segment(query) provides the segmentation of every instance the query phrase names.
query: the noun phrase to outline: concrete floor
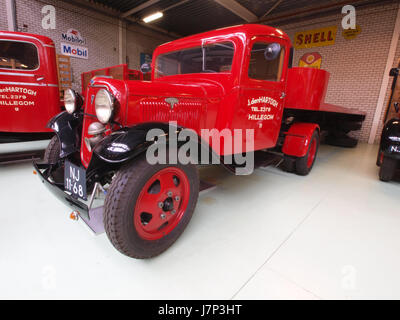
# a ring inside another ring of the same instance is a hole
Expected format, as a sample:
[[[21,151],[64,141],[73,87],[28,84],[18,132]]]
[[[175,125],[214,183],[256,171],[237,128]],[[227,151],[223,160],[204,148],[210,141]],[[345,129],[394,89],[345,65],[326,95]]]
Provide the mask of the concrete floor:
[[[135,260],[123,256],[112,247],[105,234],[93,236],[81,224],[68,219],[70,210],[51,195],[33,174],[30,163],[0,166],[0,195],[2,210],[0,216],[0,298],[55,298],[207,299],[400,299],[400,182],[381,183],[378,179],[378,169],[375,165],[377,146],[361,145],[354,149],[344,149],[326,146],[321,146],[316,164],[310,176],[302,177],[283,172],[275,168],[259,169],[251,176],[231,176],[219,167],[202,169],[201,175],[219,186],[201,196],[191,223],[178,241],[165,254],[150,260]]]

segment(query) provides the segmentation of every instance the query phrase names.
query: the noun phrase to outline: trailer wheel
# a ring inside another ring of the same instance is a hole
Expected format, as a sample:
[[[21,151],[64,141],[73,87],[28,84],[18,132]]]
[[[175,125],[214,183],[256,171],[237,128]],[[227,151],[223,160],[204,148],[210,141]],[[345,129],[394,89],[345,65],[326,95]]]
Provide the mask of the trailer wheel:
[[[311,170],[314,164],[318,150],[319,146],[319,134],[317,130],[315,130],[311,138],[307,152],[305,156],[297,158],[296,161],[295,166],[295,170],[296,174],[301,175],[307,175]]]
[[[44,158],[47,164],[48,163],[54,164],[57,163],[60,158],[60,143],[58,138],[56,135],[52,137],[48,146],[45,151]]]
[[[381,181],[387,182],[393,179],[397,166],[397,160],[386,156],[384,156],[381,165],[379,173],[379,177]]]
[[[160,254],[172,245],[183,232],[192,217],[199,193],[199,180],[196,166],[192,164],[184,165],[161,164],[151,165],[147,162],[144,155],[137,160],[120,169],[114,178],[105,200],[104,223],[107,235],[114,247],[122,253],[128,256],[141,259],[154,257]]]

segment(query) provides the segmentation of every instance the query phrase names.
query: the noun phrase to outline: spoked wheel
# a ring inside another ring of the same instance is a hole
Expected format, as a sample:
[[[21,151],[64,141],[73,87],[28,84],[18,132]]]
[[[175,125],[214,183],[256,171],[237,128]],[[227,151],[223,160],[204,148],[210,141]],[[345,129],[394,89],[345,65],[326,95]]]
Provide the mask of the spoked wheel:
[[[300,175],[307,175],[311,170],[315,162],[316,156],[318,151],[319,143],[319,134],[317,130],[313,132],[306,155],[304,157],[300,157],[296,159],[295,168],[295,172]]]
[[[122,253],[134,258],[149,258],[160,254],[173,244],[182,233],[192,217],[199,193],[199,180],[196,166],[191,164],[185,165],[178,164],[174,165],[164,164],[149,165],[144,156],[120,169],[113,180],[105,200],[104,223],[108,237],[116,249]]]

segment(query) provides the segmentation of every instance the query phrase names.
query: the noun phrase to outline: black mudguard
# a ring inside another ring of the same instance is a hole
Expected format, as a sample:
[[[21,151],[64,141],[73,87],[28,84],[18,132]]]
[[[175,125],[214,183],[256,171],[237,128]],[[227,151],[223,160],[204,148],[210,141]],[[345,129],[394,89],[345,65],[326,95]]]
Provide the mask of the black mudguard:
[[[65,111],[53,117],[48,123],[47,127],[52,129],[55,132],[59,139],[61,148],[60,153],[60,157],[64,158],[75,152],[79,151],[80,147],[80,141],[82,130],[83,117],[83,113],[70,114]]]
[[[395,158],[400,160],[400,119],[395,118],[388,121],[385,125],[382,132],[379,150],[387,156]]]
[[[146,150],[147,148],[152,142],[146,142],[146,136],[147,132],[143,130],[139,130],[134,128],[130,128],[130,129],[118,131],[106,137],[96,145],[93,152],[102,160],[108,163],[121,163],[131,159],[135,157],[139,154]]]
[[[170,129],[168,124],[160,123],[144,123],[129,128],[125,128],[119,131],[117,131],[108,136],[107,136],[96,145],[93,152],[100,159],[108,163],[122,163],[132,159],[146,150],[155,141],[146,141],[146,136],[149,130],[154,129],[162,129],[168,140],[169,129]]]
[[[108,136],[107,136],[96,145],[93,151],[97,158],[98,158],[104,162],[111,164],[121,164],[134,158],[146,151],[155,141],[147,141],[146,137],[150,129],[161,129],[166,142],[168,145],[170,142],[170,129],[178,132],[184,128],[178,127],[170,127],[169,124],[163,123],[144,123],[129,128],[125,128],[119,131],[117,131]],[[206,143],[205,143],[199,138],[199,148],[207,148],[212,156],[218,158]],[[183,142],[178,142],[178,144],[185,143]]]

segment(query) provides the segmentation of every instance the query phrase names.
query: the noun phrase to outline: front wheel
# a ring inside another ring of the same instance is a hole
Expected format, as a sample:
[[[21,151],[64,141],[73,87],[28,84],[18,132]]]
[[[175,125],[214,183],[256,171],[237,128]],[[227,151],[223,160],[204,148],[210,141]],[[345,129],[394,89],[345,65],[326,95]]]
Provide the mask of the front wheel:
[[[58,138],[56,134],[55,136],[52,137],[48,146],[45,151],[44,157],[44,161],[47,163],[53,164],[57,163],[60,158],[60,143]]]
[[[150,165],[144,155],[139,159],[129,164],[119,170],[114,178],[105,200],[104,223],[107,235],[115,248],[125,255],[135,258],[150,258],[158,255],[171,246],[183,232],[192,217],[199,193],[199,181],[197,169],[193,164],[185,165],[160,164]]]

